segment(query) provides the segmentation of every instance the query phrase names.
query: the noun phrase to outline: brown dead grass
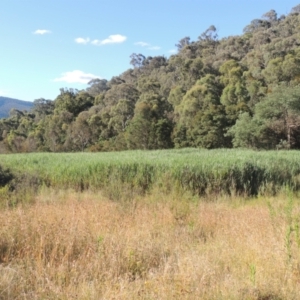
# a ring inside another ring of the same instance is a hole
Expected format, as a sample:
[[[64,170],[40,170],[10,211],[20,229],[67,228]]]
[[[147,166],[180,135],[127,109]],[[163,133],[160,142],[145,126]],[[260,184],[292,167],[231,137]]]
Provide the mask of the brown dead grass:
[[[214,202],[200,201],[192,201],[186,197],[169,196],[157,194],[125,201],[113,202],[99,194],[88,192],[79,194],[71,191],[44,191],[38,198],[34,205],[0,211],[0,299],[258,299],[300,299],[300,253],[295,234],[290,235],[290,257],[288,253],[286,232],[291,218],[282,212],[287,200],[284,196],[271,199],[273,212],[271,213],[264,198],[246,202],[230,199],[222,199]],[[299,211],[299,205],[295,203],[290,217],[296,218]]]

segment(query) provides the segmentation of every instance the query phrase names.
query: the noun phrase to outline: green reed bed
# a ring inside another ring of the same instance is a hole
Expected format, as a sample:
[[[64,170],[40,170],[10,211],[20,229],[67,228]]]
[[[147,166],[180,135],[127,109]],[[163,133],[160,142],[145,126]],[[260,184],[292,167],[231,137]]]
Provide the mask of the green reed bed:
[[[215,150],[189,149],[181,149],[179,150],[140,151],[132,151],[101,153],[37,153],[0,155],[0,165],[11,170],[15,174],[23,174],[37,178],[41,184],[61,188],[74,188],[78,190],[83,190],[89,188],[116,188],[124,185],[130,189],[135,188],[145,192],[154,186],[176,188],[190,191],[196,194],[217,193],[255,195],[269,192],[274,193],[282,187],[287,186],[296,191],[300,188],[300,152],[294,151],[261,151],[221,149]]]

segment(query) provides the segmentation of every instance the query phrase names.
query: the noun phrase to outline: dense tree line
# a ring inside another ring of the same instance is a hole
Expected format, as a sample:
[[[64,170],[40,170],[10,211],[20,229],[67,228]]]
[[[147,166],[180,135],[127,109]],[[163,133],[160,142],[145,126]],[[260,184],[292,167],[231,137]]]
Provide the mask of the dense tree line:
[[[242,35],[218,39],[216,27],[211,26],[201,34],[197,41],[191,41],[190,37],[185,37],[176,44],[179,53],[168,58],[163,56],[147,57],[141,54],[131,54],[130,61],[132,68],[108,81],[103,79],[93,79],[86,90],[61,89],[55,100],[36,99],[32,110],[28,112],[12,110],[9,118],[0,120],[0,152],[61,151],[104,151],[134,149],[150,149],[190,147],[218,148],[223,147],[244,147],[270,149],[291,148],[300,149],[300,3],[287,15],[278,16],[275,11],[271,10],[245,27]]]

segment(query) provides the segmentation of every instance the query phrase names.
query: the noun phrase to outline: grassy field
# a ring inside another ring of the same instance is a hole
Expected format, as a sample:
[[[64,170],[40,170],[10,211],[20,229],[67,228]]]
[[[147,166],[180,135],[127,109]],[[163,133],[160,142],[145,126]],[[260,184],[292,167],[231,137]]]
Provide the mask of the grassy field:
[[[150,195],[136,197],[128,201],[112,201],[100,193],[45,190],[36,195],[34,204],[0,210],[0,299],[157,299],[299,299],[300,277],[299,200],[287,194],[278,195],[274,198],[259,197],[254,200],[224,197],[211,202],[187,194],[177,195],[154,192]]]
[[[300,299],[300,198],[298,194],[300,165],[298,151],[259,152],[236,150],[222,150],[214,151],[191,149],[164,151],[132,151],[116,153],[94,153],[52,154],[46,153],[1,155],[0,196],[0,300],[15,299],[206,299],[254,299],[259,300]],[[1,176],[11,173],[13,179],[4,186]]]
[[[40,153],[0,155],[1,165],[9,168],[13,171],[21,173],[23,181],[34,179],[40,184],[61,188],[73,188],[77,190],[106,188],[116,192],[116,188],[120,187],[123,193],[123,187],[140,192],[146,192],[154,187],[183,189],[198,195],[223,193],[228,194],[237,194],[253,196],[269,193],[274,194],[287,185],[291,190],[300,190],[300,153],[296,151],[271,151],[231,150],[214,150],[182,149],[180,150],[143,151],[132,151],[109,153]],[[117,192],[116,197],[120,197]]]

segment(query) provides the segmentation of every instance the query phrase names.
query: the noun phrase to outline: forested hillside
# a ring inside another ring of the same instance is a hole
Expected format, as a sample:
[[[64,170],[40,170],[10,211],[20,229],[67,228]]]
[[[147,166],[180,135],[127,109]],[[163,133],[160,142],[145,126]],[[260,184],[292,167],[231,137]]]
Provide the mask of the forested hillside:
[[[187,36],[176,43],[178,53],[168,58],[162,56],[148,57],[135,53],[129,57],[132,68],[108,81],[103,79],[92,80],[86,90],[61,89],[60,93],[54,101],[43,99],[35,100],[33,109],[26,114],[15,110],[8,118],[0,120],[0,148],[1,152],[62,151],[106,151],[132,149],[153,149],[191,147],[213,148],[232,147],[263,148],[263,149],[300,148],[300,3],[287,15],[278,16],[273,9],[244,27],[242,35],[219,39],[214,25],[210,26],[194,42]]]

